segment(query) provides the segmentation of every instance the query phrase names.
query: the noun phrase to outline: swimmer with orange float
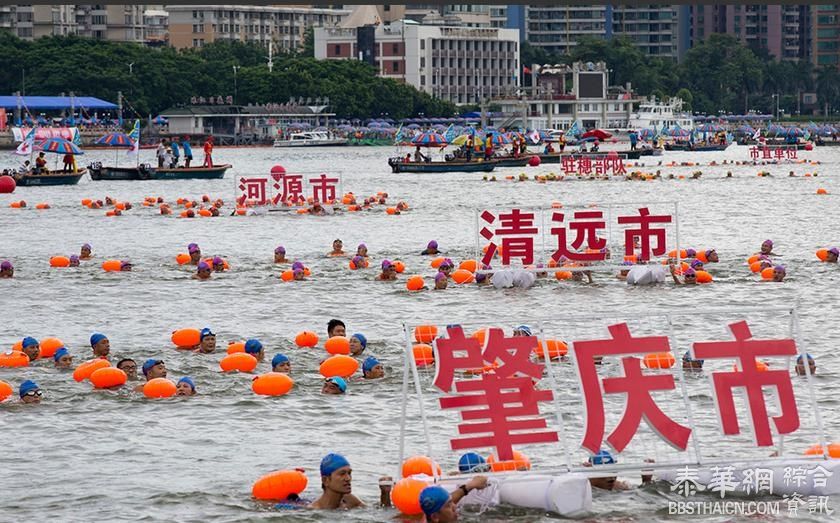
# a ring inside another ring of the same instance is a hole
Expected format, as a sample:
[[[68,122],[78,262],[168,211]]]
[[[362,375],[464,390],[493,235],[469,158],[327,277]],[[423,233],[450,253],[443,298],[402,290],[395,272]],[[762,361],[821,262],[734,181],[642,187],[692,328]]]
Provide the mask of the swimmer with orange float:
[[[188,246],[188,251],[190,258],[190,262],[188,262],[192,265],[198,265],[201,261],[201,251],[197,243],[190,243]]]
[[[785,266],[781,265],[777,265],[773,267],[772,282],[781,282],[785,280],[786,274],[786,270]]]
[[[200,332],[200,343],[192,349],[197,353],[208,354],[214,352],[216,347],[216,335],[208,328],[203,328]]]
[[[454,269],[454,262],[449,258],[445,258],[440,264],[438,268],[439,272],[444,273],[447,278],[449,278]]]
[[[682,366],[683,370],[687,371],[698,372],[703,370],[704,359],[696,359],[691,357],[690,351],[686,351],[682,358]]]
[[[212,272],[210,265],[203,261],[202,261],[197,264],[197,271],[193,278],[193,279],[204,280],[208,280],[211,278]]]
[[[343,321],[336,319],[332,319],[328,321],[327,330],[328,338],[336,336],[346,336],[346,327]]]
[[[719,261],[719,257],[715,249],[709,249],[704,252],[706,260],[706,263],[718,263]]]
[[[217,256],[212,259],[212,268],[213,272],[224,272],[226,269],[224,260],[221,257]]]
[[[385,377],[384,367],[379,360],[372,356],[370,356],[364,360],[362,367],[364,379],[377,379]]]
[[[90,338],[90,343],[93,353],[93,358],[105,359],[109,359],[110,347],[110,343],[108,339],[104,334],[98,333],[94,333]]]
[[[0,265],[0,278],[12,278],[14,275],[14,268],[11,262],[4,260]]]
[[[281,246],[277,246],[274,251],[274,263],[278,264],[283,263],[290,263],[290,261],[285,257],[286,253],[285,247]]]
[[[437,273],[435,277],[434,290],[443,290],[447,288],[448,284],[448,279],[445,273],[441,271]]]
[[[272,359],[272,372],[277,372],[287,374],[291,374],[291,366],[290,359],[282,353],[277,353]]]
[[[669,266],[672,277],[675,284],[680,285],[697,285],[696,272],[693,268],[687,268],[683,273],[683,280],[680,280],[676,273],[676,268],[673,264],[669,265]]]
[[[306,280],[306,274],[305,269],[301,268],[297,268],[292,270],[293,276],[293,280],[296,281],[302,281]]]
[[[352,494],[352,469],[348,460],[342,455],[331,453],[323,458],[320,465],[322,495],[306,507],[313,509],[327,510],[348,509],[365,507],[364,503]],[[384,507],[390,507],[390,494],[392,482],[390,477],[380,477],[380,505]]]
[[[396,267],[391,261],[386,259],[382,261],[381,266],[382,271],[378,277],[377,275],[377,280],[382,281],[393,281],[397,279],[396,273]]]
[[[40,354],[40,347],[39,343],[35,338],[31,337],[25,337],[21,343],[22,352],[28,357],[30,362],[37,360]]]
[[[798,376],[804,376],[807,374],[814,375],[816,371],[816,365],[815,360],[810,354],[806,354],[807,362],[807,371],[803,360],[803,356],[799,355],[796,360],[795,371]]]
[[[255,358],[256,358],[258,362],[262,362],[264,359],[264,348],[262,344],[259,340],[253,338],[247,340],[245,344],[245,353],[249,354]]]
[[[826,257],[824,262],[829,263],[838,263],[838,256],[840,252],[836,246],[826,250]]]
[[[68,369],[72,368],[72,356],[66,348],[62,347],[57,349],[53,356],[55,368],[60,369]]]
[[[117,363],[116,368],[122,370],[126,374],[127,380],[133,381],[138,379],[137,372],[137,365],[134,359],[126,358],[122,359]]]
[[[166,378],[167,374],[167,370],[163,360],[153,359],[147,359],[142,366],[142,370],[147,382],[148,382],[156,378]],[[142,392],[145,385],[141,384],[134,388],[134,392]]]
[[[367,339],[364,335],[359,333],[355,333],[349,338],[350,354],[351,356],[356,357],[360,356],[366,348],[367,343]]]
[[[91,244],[86,243],[81,246],[79,257],[80,260],[89,260],[93,258]]]
[[[79,267],[80,265],[80,258],[76,255],[71,255],[69,258],[69,267]]]
[[[326,255],[332,257],[344,256],[347,254],[343,250],[343,243],[341,239],[337,239],[333,241],[332,248],[333,250]]]
[[[189,377],[183,377],[176,383],[176,396],[192,396],[196,394],[196,387],[194,381]]]
[[[768,256],[777,255],[773,252],[773,244],[772,240],[767,239],[761,244],[760,253]]]
[[[124,260],[120,262],[120,271],[123,272],[131,272],[133,268],[133,266],[131,262],[126,260]]]
[[[459,486],[450,494],[446,489],[439,485],[428,486],[421,491],[419,499],[420,506],[425,516],[425,521],[429,523],[450,523],[458,521],[458,515],[456,505],[473,490],[480,490],[488,487],[488,478],[478,475],[471,478],[466,483]]]
[[[27,404],[40,404],[43,394],[43,393],[35,382],[31,380],[27,380],[22,382],[19,388],[19,396],[22,403]]]
[[[339,377],[332,377],[330,378],[326,378],[321,392],[325,395],[341,395],[345,393],[347,389],[347,383],[343,378]]]
[[[438,249],[438,241],[434,240],[429,241],[425,250],[424,250],[419,254],[424,255],[437,255],[442,253]]]

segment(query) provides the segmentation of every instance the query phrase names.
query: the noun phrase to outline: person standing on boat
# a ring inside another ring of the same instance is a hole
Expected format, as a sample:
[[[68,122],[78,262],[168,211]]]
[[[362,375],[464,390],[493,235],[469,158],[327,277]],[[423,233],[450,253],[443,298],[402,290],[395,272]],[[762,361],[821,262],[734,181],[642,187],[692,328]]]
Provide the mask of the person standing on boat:
[[[158,168],[164,168],[164,160],[166,149],[165,140],[162,139],[159,143],[156,151],[156,155],[158,163]]]
[[[49,174],[47,167],[46,168],[47,162],[44,153],[41,151],[35,161],[35,174]]]
[[[181,145],[183,149],[185,161],[185,167],[189,169],[193,157],[191,149],[190,140],[190,136],[185,136]]]
[[[629,135],[630,145],[630,149],[631,151],[635,151],[637,146],[638,138],[638,136],[635,131],[631,131]]]
[[[485,144],[484,156],[485,160],[490,160],[492,157],[494,152],[493,149],[493,133],[487,133]]]
[[[473,149],[474,145],[473,140],[471,135],[467,140],[465,153],[466,161],[469,162],[472,160]]]
[[[213,137],[209,136],[205,142],[203,147],[204,155],[205,153],[204,167],[213,167],[212,155],[213,149]]]
[[[63,172],[75,172],[75,164],[74,155],[70,153],[66,153],[63,158]]]
[[[177,168],[180,158],[179,138],[177,136],[172,139],[170,146],[172,153],[172,159],[171,168]]]

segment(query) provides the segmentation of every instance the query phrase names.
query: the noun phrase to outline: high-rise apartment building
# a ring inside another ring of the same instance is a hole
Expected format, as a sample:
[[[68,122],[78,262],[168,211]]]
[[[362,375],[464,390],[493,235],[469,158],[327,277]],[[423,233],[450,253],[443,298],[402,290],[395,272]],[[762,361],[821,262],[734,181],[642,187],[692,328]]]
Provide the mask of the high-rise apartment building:
[[[156,8],[159,13],[158,19],[167,17],[161,6],[133,4],[93,5],[65,5],[10,5],[0,6],[0,30],[6,30],[23,39],[30,40],[45,36],[61,36],[71,35],[115,41],[135,42],[142,43],[146,41],[146,21],[143,14],[149,9]]]
[[[811,5],[811,12],[811,41],[810,54],[812,62],[816,67],[827,66],[840,67],[840,5],[833,4],[829,5]]]
[[[692,45],[695,45],[714,33],[724,33],[734,36],[743,44],[753,48],[767,50],[770,55],[778,59],[797,60],[808,59],[810,55],[811,29],[811,6],[805,4],[795,5],[738,4],[740,5],[693,5],[691,11]]]

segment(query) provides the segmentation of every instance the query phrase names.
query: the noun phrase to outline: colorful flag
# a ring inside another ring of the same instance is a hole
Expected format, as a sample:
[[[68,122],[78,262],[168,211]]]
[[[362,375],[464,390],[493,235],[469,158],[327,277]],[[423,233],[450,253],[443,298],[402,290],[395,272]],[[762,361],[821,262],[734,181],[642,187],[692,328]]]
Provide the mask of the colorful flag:
[[[34,128],[29,131],[29,132],[24,139],[17,148],[15,152],[16,155],[24,156],[28,156],[32,154],[33,150],[35,134]]]
[[[137,155],[138,160],[139,158],[140,134],[140,120],[136,119],[132,130],[129,135],[133,142],[132,147],[127,154],[129,156]]]

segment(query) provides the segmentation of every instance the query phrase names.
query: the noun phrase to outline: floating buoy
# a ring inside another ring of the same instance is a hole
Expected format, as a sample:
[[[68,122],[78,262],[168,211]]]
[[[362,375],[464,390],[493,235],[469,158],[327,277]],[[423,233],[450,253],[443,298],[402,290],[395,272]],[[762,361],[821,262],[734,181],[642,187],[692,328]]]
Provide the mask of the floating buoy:
[[[104,367],[94,371],[89,378],[94,387],[98,389],[104,389],[116,387],[124,385],[126,383],[127,379],[125,372],[120,369],[113,367]]]
[[[451,277],[453,281],[457,284],[466,284],[474,282],[475,278],[473,273],[467,270],[463,269],[459,269],[452,272]]]
[[[8,398],[13,394],[13,390],[12,386],[8,383],[4,381],[0,381],[0,403]]]
[[[190,255],[186,253],[180,253],[176,256],[176,260],[179,265],[184,265],[190,263],[191,259]]]
[[[487,328],[479,329],[472,333],[471,337],[479,341],[480,346],[484,346],[488,330]]]
[[[39,344],[40,350],[39,358],[45,359],[48,358],[52,358],[58,349],[64,347],[63,343],[60,339],[52,337],[48,337],[41,340]]]
[[[319,371],[324,378],[335,377],[339,377],[346,378],[354,374],[358,368],[359,365],[357,360],[349,356],[343,355],[333,355],[326,359],[319,367]]]
[[[338,354],[349,355],[350,353],[350,348],[349,339],[343,336],[334,336],[325,341],[324,347],[327,352],[334,355]]]
[[[286,282],[292,281],[294,278],[294,274],[292,270],[287,270],[282,273],[281,274],[281,279]]]
[[[227,354],[241,353],[245,353],[245,343],[241,341],[237,342],[230,342],[226,350]]]
[[[759,372],[765,372],[769,370],[769,366],[766,362],[759,360],[755,360],[756,366],[756,370]],[[734,363],[733,368],[733,372],[740,372],[740,369],[738,365]]]
[[[177,387],[173,382],[165,378],[155,378],[148,381],[143,387],[143,393],[148,398],[166,398],[175,396],[177,393]]]
[[[478,261],[474,259],[468,259],[470,260],[465,260],[460,263],[458,269],[461,270],[465,270],[474,273],[478,270]]]
[[[543,341],[538,341],[537,346],[534,347],[533,352],[540,359],[545,359],[546,356],[552,360],[558,359],[564,356],[568,353],[568,347],[566,343],[560,340],[548,339]]]
[[[24,367],[29,365],[29,357],[23,352],[13,350],[0,355],[0,367],[10,368],[15,367]]]
[[[832,458],[840,458],[840,443],[828,443],[827,446],[826,453]],[[806,455],[823,455],[824,451],[823,447],[819,444],[815,444],[807,449],[804,453]],[[2,400],[2,394],[0,394],[0,400]]]
[[[828,191],[826,189],[822,188],[818,188],[816,192],[817,195],[828,195]]]
[[[770,267],[766,268],[761,271],[761,275],[762,279],[767,280],[772,280],[774,275],[774,271],[773,267]]]
[[[405,269],[405,264],[401,261],[394,261],[393,264],[394,268],[397,273],[403,273]]]
[[[433,268],[439,268],[440,265],[445,261],[445,257],[437,257],[432,260],[431,259],[430,266]]]
[[[762,269],[761,270],[761,265],[762,265],[760,261],[757,261],[750,264],[750,268],[751,272],[755,273],[759,273]]]
[[[27,203],[23,200],[15,202],[11,202],[9,206],[12,208],[25,208]]]
[[[643,362],[645,367],[657,369],[670,368],[675,364],[675,359],[672,353],[668,352],[663,352],[659,353],[645,354]]]
[[[426,456],[419,455],[417,456],[412,456],[404,460],[401,469],[402,477],[405,478],[419,474],[424,474],[430,476],[441,476],[442,472],[441,467],[433,460]]]
[[[108,272],[117,272],[121,271],[122,265],[121,260],[116,260],[110,259],[112,260],[107,260],[102,263],[102,269]]]
[[[14,178],[8,175],[0,176],[0,194],[10,194],[14,192],[16,188],[16,182]]]
[[[255,357],[249,354],[243,352],[241,353],[235,353],[226,355],[220,362],[221,369],[225,372],[237,371],[242,372],[251,372],[256,368],[258,361]]]
[[[412,351],[415,364],[419,367],[423,367],[434,363],[434,354],[433,349],[430,345],[423,343],[413,345]]]
[[[828,249],[823,248],[816,250],[816,255],[819,260],[824,261],[827,259],[828,255]]]
[[[513,450],[513,460],[498,461],[495,455],[491,454],[487,459],[487,463],[490,465],[492,472],[498,472],[524,470],[530,470],[531,466],[530,460],[526,455],[519,451]]]
[[[298,347],[314,347],[317,343],[319,338],[318,338],[317,334],[311,331],[302,331],[295,336],[295,342]]]
[[[753,263],[760,261],[761,257],[759,257],[761,256],[756,254],[747,259],[747,263],[751,265]]]
[[[88,378],[97,370],[112,366],[108,360],[98,358],[96,359],[88,360],[77,366],[73,373],[74,381],[81,382]]]
[[[282,470],[269,473],[263,476],[256,481],[252,488],[252,496],[256,499],[266,501],[284,501],[292,494],[300,494],[305,490],[308,484],[308,479],[302,471],[298,470]]]
[[[437,336],[438,332],[438,328],[434,325],[419,325],[414,328],[414,336],[415,340],[419,343],[431,343]]]
[[[423,513],[420,503],[420,495],[423,489],[427,487],[427,483],[419,479],[413,478],[403,478],[395,483],[391,492],[391,500],[393,504],[402,514],[411,516],[418,515]]]
[[[541,162],[541,158],[536,155],[531,157],[528,161],[528,165],[532,167],[536,167],[540,166]]]
[[[255,394],[270,396],[281,396],[286,394],[292,389],[294,382],[286,373],[270,372],[255,377],[252,382],[252,389]]]
[[[171,336],[171,341],[176,347],[185,348],[190,348],[199,345],[201,341],[201,332],[197,329],[190,328],[186,329],[182,329],[174,331]]]
[[[63,256],[52,256],[49,261],[51,267],[56,268],[70,267],[70,261],[69,257]]]
[[[414,275],[409,278],[406,282],[406,288],[410,291],[418,291],[422,289],[425,285],[423,277],[419,275]]]
[[[387,207],[386,209],[386,213],[389,215],[395,215],[397,214],[397,210],[396,207]]]
[[[696,270],[696,282],[701,284],[710,283],[713,281],[712,275],[706,271],[700,270]]]
[[[46,210],[51,208],[49,204],[47,203],[39,203],[34,207],[38,210]]]
[[[571,279],[573,275],[571,271],[559,271],[555,272],[555,278],[558,280],[566,280]]]

